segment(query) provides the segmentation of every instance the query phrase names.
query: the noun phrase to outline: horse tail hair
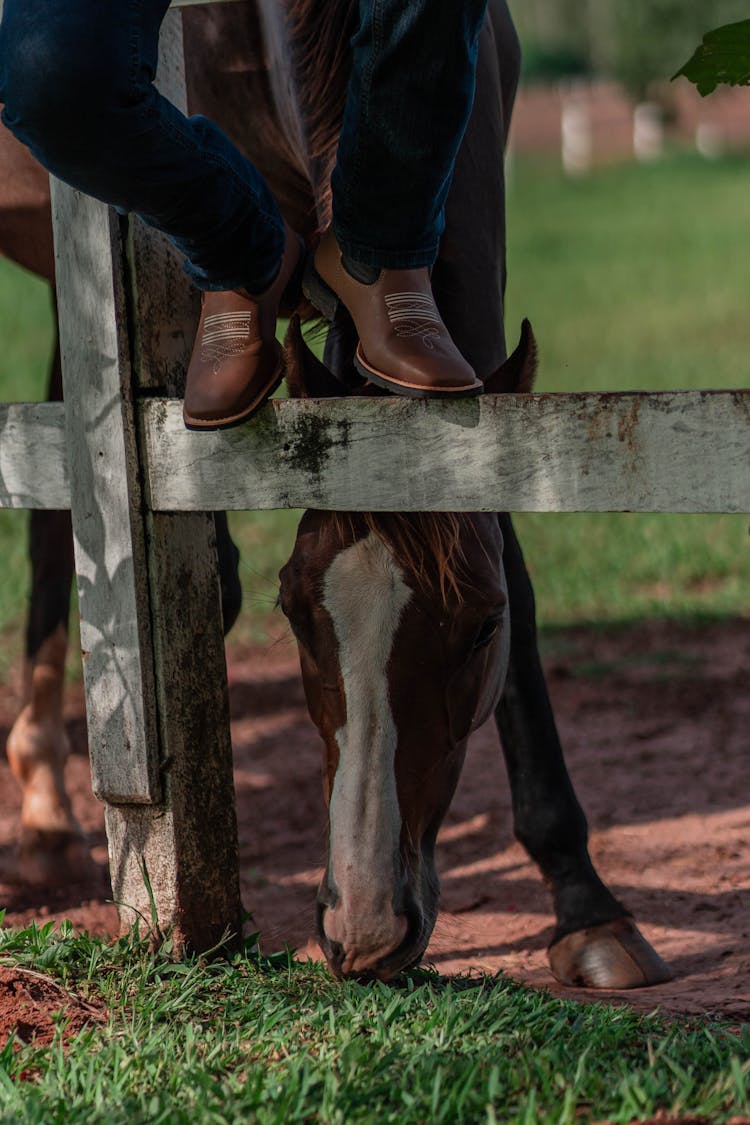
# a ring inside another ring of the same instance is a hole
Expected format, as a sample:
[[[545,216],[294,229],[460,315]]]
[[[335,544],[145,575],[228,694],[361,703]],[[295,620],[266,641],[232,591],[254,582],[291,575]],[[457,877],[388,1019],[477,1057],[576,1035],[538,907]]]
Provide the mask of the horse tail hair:
[[[331,176],[335,162],[339,136],[351,69],[351,39],[358,25],[358,0],[289,0],[287,15],[290,43],[302,118],[306,133],[312,185],[316,201],[319,230],[324,230],[331,222]]]

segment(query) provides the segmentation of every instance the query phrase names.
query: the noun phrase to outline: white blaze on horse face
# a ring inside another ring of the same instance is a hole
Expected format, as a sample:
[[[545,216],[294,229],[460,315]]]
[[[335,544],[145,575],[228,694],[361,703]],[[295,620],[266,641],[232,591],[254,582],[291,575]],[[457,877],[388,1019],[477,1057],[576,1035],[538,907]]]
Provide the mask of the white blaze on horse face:
[[[388,666],[398,625],[412,594],[387,547],[373,533],[342,551],[334,559],[325,575],[323,603],[331,618],[338,644],[339,667],[346,701],[346,722],[335,734],[340,755],[330,800],[330,844],[329,877],[338,896],[335,906],[327,911],[324,923],[327,936],[344,947],[344,972],[364,971],[401,944],[407,929],[406,918],[394,914],[393,902],[396,885],[401,825],[395,774],[397,733],[388,693]]]

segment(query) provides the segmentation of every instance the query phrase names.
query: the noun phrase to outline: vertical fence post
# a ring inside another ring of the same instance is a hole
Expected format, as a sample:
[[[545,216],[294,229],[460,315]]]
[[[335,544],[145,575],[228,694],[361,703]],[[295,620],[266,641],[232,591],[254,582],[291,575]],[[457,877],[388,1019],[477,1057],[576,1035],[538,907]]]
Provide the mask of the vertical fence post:
[[[102,205],[60,184],[52,185],[64,385],[84,669],[94,790],[105,803],[113,891],[124,931],[141,915],[151,924],[154,907],[161,932],[171,931],[176,948],[203,950],[219,942],[227,931],[240,935],[238,851],[219,584],[213,517],[200,513],[149,513],[143,503],[142,465],[134,404],[141,392],[179,393],[195,320],[195,300],[172,246],[133,220],[123,241],[124,222]],[[169,98],[184,109],[185,95],[181,13],[172,10],[166,17],[161,42],[160,85]]]

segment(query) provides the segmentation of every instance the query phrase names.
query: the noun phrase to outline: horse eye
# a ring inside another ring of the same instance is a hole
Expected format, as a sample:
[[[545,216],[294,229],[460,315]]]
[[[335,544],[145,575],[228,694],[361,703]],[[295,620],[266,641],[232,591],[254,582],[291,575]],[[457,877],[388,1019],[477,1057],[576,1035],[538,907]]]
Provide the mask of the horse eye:
[[[491,616],[485,620],[480,628],[473,645],[475,650],[486,646],[494,637],[499,627],[500,622],[498,616]]]

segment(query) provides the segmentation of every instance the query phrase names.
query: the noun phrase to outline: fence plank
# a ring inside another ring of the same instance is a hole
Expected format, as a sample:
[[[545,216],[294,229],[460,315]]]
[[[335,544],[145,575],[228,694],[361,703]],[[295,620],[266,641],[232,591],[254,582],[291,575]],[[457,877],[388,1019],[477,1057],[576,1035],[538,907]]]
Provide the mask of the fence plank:
[[[119,280],[119,234],[116,218],[101,204],[53,180],[52,195],[61,344],[72,509],[93,786],[98,797],[114,802],[148,803],[159,798],[160,790],[147,590],[135,575],[143,567],[145,546],[140,514],[142,500],[138,475],[124,299]]]
[[[748,511],[747,391],[588,395],[543,396],[482,402],[483,425],[498,428],[493,444],[502,448],[491,473],[487,473],[486,437],[482,437],[481,478],[475,480],[476,455],[468,465],[469,486],[454,477],[444,499],[435,485],[426,499],[428,506],[474,504],[475,508],[505,506],[512,510],[553,510]],[[345,479],[325,505],[319,473],[309,496],[306,482],[294,481],[304,457],[312,417],[345,418],[351,446],[377,440],[391,448],[390,414],[398,415],[401,441],[419,440],[404,435],[402,428],[432,425],[427,419],[407,418],[410,409],[387,399],[374,404],[342,400],[318,404],[274,403],[278,432],[274,447],[252,425],[226,435],[190,435],[184,432],[176,405],[157,400],[141,405],[151,466],[150,481],[156,510],[190,510],[191,506],[269,507],[281,504],[354,507],[355,499],[339,490],[352,488]],[[0,508],[65,508],[70,506],[62,404],[0,404]],[[276,481],[252,475],[252,462],[272,455],[278,465],[280,436],[284,458],[298,467]],[[531,441],[545,465],[542,487],[528,468]],[[445,436],[431,435],[432,457],[440,456],[440,440],[453,441],[445,417],[434,420]],[[384,507],[383,484],[387,470],[381,466],[368,505]],[[556,447],[538,451],[554,421],[557,430]],[[215,458],[219,457],[223,467],[215,472],[224,493],[213,502]],[[644,431],[655,414],[660,419],[659,432],[653,436]],[[360,475],[370,470],[369,453],[362,447],[368,464],[353,471]],[[510,443],[515,429],[522,432],[520,448]],[[411,414],[421,415],[425,408],[412,403]],[[221,448],[204,448],[213,437]],[[378,424],[382,428],[374,439],[370,430]],[[604,463],[591,468],[600,455]],[[639,424],[630,425],[636,412]],[[333,477],[335,464],[326,470]]]
[[[203,950],[217,944],[229,930],[238,938],[241,928],[238,849],[219,582],[213,517],[203,512],[172,514],[144,512],[147,553],[138,579],[149,594],[158,731],[164,782],[164,803],[147,808],[130,805],[110,806],[106,811],[114,896],[121,904],[121,924],[125,928],[132,924],[131,906],[149,916],[150,903],[142,872],[146,866],[161,928],[170,930],[176,947]],[[127,295],[130,314],[134,382],[141,388],[165,387],[173,394],[181,385],[194,331],[195,295],[170,244],[132,219],[128,241]],[[181,13],[169,12],[164,22],[160,44],[159,83],[165,94],[184,109],[185,95]]]
[[[0,405],[0,508],[39,509],[65,509],[70,507],[70,493],[67,452],[65,442],[65,421],[64,408],[61,403],[13,403]]]
[[[140,404],[145,435],[148,501],[155,510],[256,509],[306,506],[334,510],[430,510],[750,512],[750,391],[689,392],[496,396],[448,404],[401,399],[276,401],[268,405],[253,422],[233,430],[196,434],[185,431],[178,403],[156,399]]]

